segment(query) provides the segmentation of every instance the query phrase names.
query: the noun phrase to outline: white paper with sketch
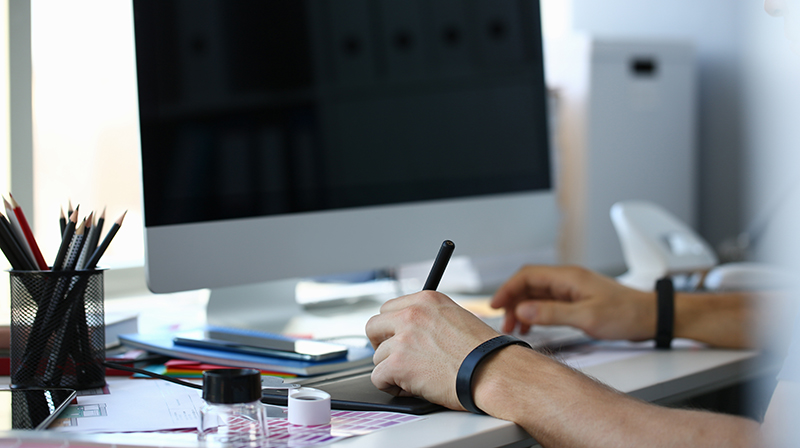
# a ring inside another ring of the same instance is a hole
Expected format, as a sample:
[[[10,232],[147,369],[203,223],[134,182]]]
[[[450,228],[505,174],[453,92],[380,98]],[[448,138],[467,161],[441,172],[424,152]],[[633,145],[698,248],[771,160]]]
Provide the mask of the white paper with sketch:
[[[57,431],[80,432],[108,432],[153,431],[187,428],[195,428],[199,417],[199,410],[203,405],[201,390],[178,385],[169,382],[156,380],[127,380],[109,381],[104,394],[78,396],[78,405],[70,405],[50,428]]]

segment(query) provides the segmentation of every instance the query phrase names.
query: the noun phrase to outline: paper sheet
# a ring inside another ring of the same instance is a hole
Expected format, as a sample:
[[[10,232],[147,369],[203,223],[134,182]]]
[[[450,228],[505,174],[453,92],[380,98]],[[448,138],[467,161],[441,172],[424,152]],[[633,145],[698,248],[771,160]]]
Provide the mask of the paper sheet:
[[[81,433],[175,431],[190,432],[195,430],[203,402],[200,391],[160,380],[110,380],[108,386],[92,395],[79,396],[77,405],[70,405],[62,416],[50,428],[56,431]],[[264,448],[271,447],[281,448],[327,444],[349,437],[366,434],[389,427],[420,420],[426,417],[389,412],[338,411],[333,410],[331,424],[327,425],[306,427],[289,424],[286,418],[268,418],[268,437],[259,445]],[[285,416],[286,408],[276,410]]]
[[[635,342],[623,341],[598,341],[568,348],[554,355],[555,358],[578,370],[596,365],[619,361],[654,352],[654,341]],[[700,349],[706,347],[703,344],[686,339],[674,339],[672,348],[691,349]]]
[[[338,411],[332,411],[331,425],[313,426],[306,427],[290,424],[287,419],[279,418],[268,419],[269,434],[265,441],[260,444],[261,448],[275,448],[304,447],[331,443],[349,437],[368,434],[378,430],[402,424],[420,420],[426,417],[390,412]]]
[[[186,428],[195,428],[199,417],[199,410],[203,405],[200,390],[190,388],[159,380],[122,380],[109,382],[106,393],[91,395],[80,395],[77,400],[78,404],[69,406],[51,428],[58,431],[77,432],[100,432],[153,431]]]

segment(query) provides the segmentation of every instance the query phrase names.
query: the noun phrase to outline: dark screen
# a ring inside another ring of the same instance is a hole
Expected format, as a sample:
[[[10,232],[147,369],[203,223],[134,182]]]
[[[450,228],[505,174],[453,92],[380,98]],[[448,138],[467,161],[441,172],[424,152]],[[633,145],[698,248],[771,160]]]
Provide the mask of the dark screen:
[[[134,0],[134,9],[146,226],[152,226],[497,194],[551,188],[538,1],[506,0],[372,1]]]
[[[0,430],[25,429],[42,429],[48,425],[67,404],[75,397],[76,391],[68,389],[13,389],[0,391]]]

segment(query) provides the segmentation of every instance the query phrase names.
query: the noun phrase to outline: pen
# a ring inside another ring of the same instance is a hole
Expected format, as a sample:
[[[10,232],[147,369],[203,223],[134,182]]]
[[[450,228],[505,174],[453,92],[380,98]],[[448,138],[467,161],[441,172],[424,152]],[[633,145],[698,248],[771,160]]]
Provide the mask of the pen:
[[[424,285],[423,290],[436,290],[446,268],[450,258],[455,248],[455,246],[453,242],[449,240],[445,240],[442,244]]]

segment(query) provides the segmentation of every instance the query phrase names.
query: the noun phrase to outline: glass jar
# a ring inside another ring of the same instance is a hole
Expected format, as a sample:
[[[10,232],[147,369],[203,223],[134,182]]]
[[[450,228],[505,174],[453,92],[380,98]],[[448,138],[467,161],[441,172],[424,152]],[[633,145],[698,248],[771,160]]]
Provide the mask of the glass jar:
[[[261,376],[259,370],[249,369],[218,369],[203,372],[203,398],[207,403],[200,409],[200,421],[198,425],[198,439],[206,446],[221,447],[225,446],[254,447],[260,446],[260,442],[267,437],[265,406],[260,402],[261,394]]]

